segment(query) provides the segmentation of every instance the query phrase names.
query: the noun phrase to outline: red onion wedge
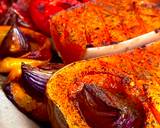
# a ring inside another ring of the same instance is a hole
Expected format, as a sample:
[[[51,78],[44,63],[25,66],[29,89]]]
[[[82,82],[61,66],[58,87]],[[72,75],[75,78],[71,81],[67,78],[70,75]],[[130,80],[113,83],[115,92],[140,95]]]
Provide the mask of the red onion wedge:
[[[41,95],[39,96],[43,96],[45,93],[46,84],[47,82],[54,72],[55,72],[59,69],[63,67],[63,64],[51,64],[43,65],[40,67],[33,67],[29,65],[22,63],[21,67],[22,71],[22,82],[23,82],[25,87],[26,87],[31,91],[32,89],[32,93],[35,92],[35,93]]]

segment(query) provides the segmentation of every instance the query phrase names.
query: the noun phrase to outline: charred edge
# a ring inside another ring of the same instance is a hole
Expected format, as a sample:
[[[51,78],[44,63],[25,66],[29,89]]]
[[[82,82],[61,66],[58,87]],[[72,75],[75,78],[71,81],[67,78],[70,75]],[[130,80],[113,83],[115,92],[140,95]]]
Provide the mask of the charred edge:
[[[55,117],[55,122],[57,125],[58,126],[60,127],[58,128],[69,128],[69,127],[65,119],[63,114],[57,106],[55,105],[54,111]]]
[[[13,96],[11,92],[11,87],[9,82],[7,85],[6,83],[3,87],[3,90],[5,93],[8,99],[14,103],[16,106],[16,102],[14,100]]]
[[[53,63],[49,63],[42,65],[41,65],[37,67],[43,70],[45,70],[52,71],[53,69],[53,71],[56,70],[57,70],[65,66],[65,65],[61,63],[51,64]]]
[[[25,110],[20,107],[19,106],[14,99],[14,97],[11,90],[11,83],[7,83],[9,84],[4,85],[3,90],[4,91],[6,96],[18,109],[23,113],[25,113],[28,117],[32,118]],[[27,115],[27,114],[28,114],[29,115]]]
[[[49,127],[50,126],[49,122],[45,121],[44,122],[40,121],[37,119],[33,117],[32,112],[28,112],[24,109],[19,106],[16,102],[12,93],[11,88],[11,83],[7,83],[9,84],[4,85],[3,90],[6,96],[18,109],[28,117],[32,119],[39,124],[43,125],[41,126],[45,126]]]
[[[160,32],[160,28],[158,28],[154,30],[156,32],[154,33],[159,33]]]
[[[86,45],[86,48],[93,48],[94,46],[94,45],[90,43]]]

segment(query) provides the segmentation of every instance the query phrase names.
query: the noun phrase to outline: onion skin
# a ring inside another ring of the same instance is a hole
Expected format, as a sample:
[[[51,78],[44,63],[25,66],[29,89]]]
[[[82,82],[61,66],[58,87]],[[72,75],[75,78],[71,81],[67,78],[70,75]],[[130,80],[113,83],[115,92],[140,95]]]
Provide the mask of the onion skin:
[[[18,58],[11,57],[7,57],[3,59],[0,60],[0,73],[9,73],[8,80],[10,81],[17,80],[20,78],[21,74],[21,63],[24,62],[27,64],[31,64],[33,66],[38,66],[48,62],[51,58],[52,57],[51,52],[51,44],[48,38],[45,36],[39,33],[29,29],[25,28],[20,28],[26,39],[29,43],[31,46],[31,50],[25,54],[24,54]],[[1,26],[0,29],[0,45],[11,28],[10,26]],[[42,60],[44,61],[41,61]]]
[[[105,90],[104,88],[99,87],[95,85],[91,85],[87,84],[83,86],[82,90],[77,93],[75,101],[77,102],[79,109],[80,113],[87,123],[89,125],[94,128],[107,128],[105,127],[112,128],[119,128],[117,127],[126,128],[131,128],[135,127],[136,128],[140,128],[144,127],[146,119],[145,111],[142,104],[139,100],[134,98],[127,95],[122,91],[124,90],[116,90],[112,88],[110,90],[109,88]]]
[[[18,80],[18,82],[13,82],[13,81],[7,84],[5,84],[3,89],[5,93],[9,100],[10,100],[24,113],[28,116],[37,121],[47,123],[45,122],[49,122],[47,110],[47,105],[46,107],[44,92],[45,94],[45,87],[46,83],[52,74],[56,71],[64,66],[63,64],[52,64],[46,63],[38,66],[38,65],[33,67],[30,65],[25,64],[22,62],[21,61],[20,65],[22,65],[22,72],[21,79]],[[30,81],[30,77],[29,79],[28,76],[30,76],[30,72],[35,78],[36,78],[35,81]],[[43,74],[43,75],[41,78],[40,75]],[[23,79],[27,77],[28,78],[24,80]],[[38,82],[40,79],[41,83]],[[33,87],[38,87],[38,89]],[[36,75],[39,77],[35,77]],[[47,76],[47,79],[43,79],[46,78]],[[28,88],[32,87],[31,88],[31,89]],[[37,84],[39,85],[34,85]],[[39,90],[40,88],[40,92]]]
[[[22,71],[22,78],[23,82],[30,86],[30,88],[31,88],[43,96],[45,94],[45,90],[46,86],[45,86],[50,77],[51,77],[52,73],[53,72],[46,72],[37,68],[33,67],[30,66],[23,63],[22,62],[22,67],[21,65]]]
[[[63,64],[49,64],[43,65],[38,68],[39,67],[33,67],[30,65],[29,65],[22,63],[21,67],[22,71],[22,75],[21,77],[22,81],[24,84],[24,88],[30,93],[35,94],[41,97],[44,97],[45,94],[46,84],[51,76],[52,76],[53,73],[56,72],[56,71],[64,66]]]
[[[32,59],[43,60],[47,61],[45,60],[50,60],[52,58],[52,54],[51,43],[49,39],[49,38],[42,34],[34,31],[30,29],[26,28],[20,27],[20,29],[22,32],[24,36],[26,41],[28,42],[30,46],[30,50],[26,53],[20,56],[17,57]],[[11,28],[11,26],[0,26],[0,44],[1,46],[2,42]]]
[[[9,31],[3,40],[0,46],[0,57],[10,56],[14,56],[16,57],[22,55],[26,53],[30,50],[30,46],[28,42],[26,41],[24,36],[23,34],[17,25],[14,24],[10,29]]]

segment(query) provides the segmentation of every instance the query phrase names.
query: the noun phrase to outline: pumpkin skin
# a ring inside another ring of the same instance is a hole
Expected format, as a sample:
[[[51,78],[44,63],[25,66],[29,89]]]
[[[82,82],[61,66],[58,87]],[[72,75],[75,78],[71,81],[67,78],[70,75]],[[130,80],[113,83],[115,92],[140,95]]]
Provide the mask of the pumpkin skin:
[[[48,107],[50,120],[53,128],[55,125],[55,114],[54,109],[56,105],[61,112],[69,128],[88,128],[90,127],[84,119],[81,114],[81,110],[75,103],[76,98],[72,98],[81,90],[85,84],[92,84],[102,88],[111,89],[111,90],[115,88],[119,89],[119,91],[123,88],[126,94],[130,96],[138,99],[137,101],[141,102],[143,107],[145,111],[146,118],[144,122],[144,126],[143,127],[147,128],[160,127],[159,116],[160,118],[160,112],[159,107],[160,99],[158,95],[160,94],[159,84],[160,78],[159,79],[160,65],[160,41],[145,48],[141,48],[133,50],[133,51],[116,55],[108,56],[95,59],[86,60],[78,62],[73,63],[61,69],[52,76],[48,82],[46,92],[48,99]]]

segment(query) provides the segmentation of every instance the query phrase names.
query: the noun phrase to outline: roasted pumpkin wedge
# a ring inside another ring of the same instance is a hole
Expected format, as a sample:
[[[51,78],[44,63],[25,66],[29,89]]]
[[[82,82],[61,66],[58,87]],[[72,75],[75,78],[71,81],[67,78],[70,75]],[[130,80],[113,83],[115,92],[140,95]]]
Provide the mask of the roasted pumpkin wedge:
[[[4,90],[6,94],[6,95],[20,110],[25,113],[30,117],[31,117],[36,120],[39,121],[45,122],[49,122],[48,117],[47,111],[46,107],[47,107],[44,101],[44,99],[38,100],[34,98],[27,94],[23,87],[19,83],[15,82],[13,82],[5,86]]]
[[[46,92],[48,100],[48,108],[50,120],[53,128],[55,127],[84,128],[115,128],[119,127],[124,128],[154,128],[152,127],[159,128],[160,126],[160,119],[159,121],[160,113],[160,69],[160,42],[157,42],[145,48],[139,48],[129,52],[120,54],[82,61],[73,63],[63,68],[55,73],[49,80],[47,84]]]
[[[137,36],[154,30],[160,27],[160,23],[159,22],[160,18],[159,13],[160,15],[160,8],[156,4],[148,3],[147,6],[143,0],[137,0],[133,1],[127,0],[121,0],[117,1],[113,0],[94,0],[78,6],[70,8],[64,11],[62,11],[52,16],[50,24],[51,28],[51,34],[53,38],[56,47],[62,57],[63,61],[67,63],[82,59],[84,55],[87,48],[108,45],[120,42]]]
[[[22,67],[21,65],[22,70],[22,74],[19,80],[17,81],[12,81],[6,84],[4,81],[3,89],[5,93],[9,100],[11,100],[20,110],[33,119],[40,122],[44,122],[49,123],[48,115],[47,111],[47,107],[45,101],[45,95],[44,97],[45,91],[46,83],[53,73],[55,72],[62,67],[63,67],[63,64],[50,64],[48,63],[38,67],[33,67],[33,66],[22,63]]]

